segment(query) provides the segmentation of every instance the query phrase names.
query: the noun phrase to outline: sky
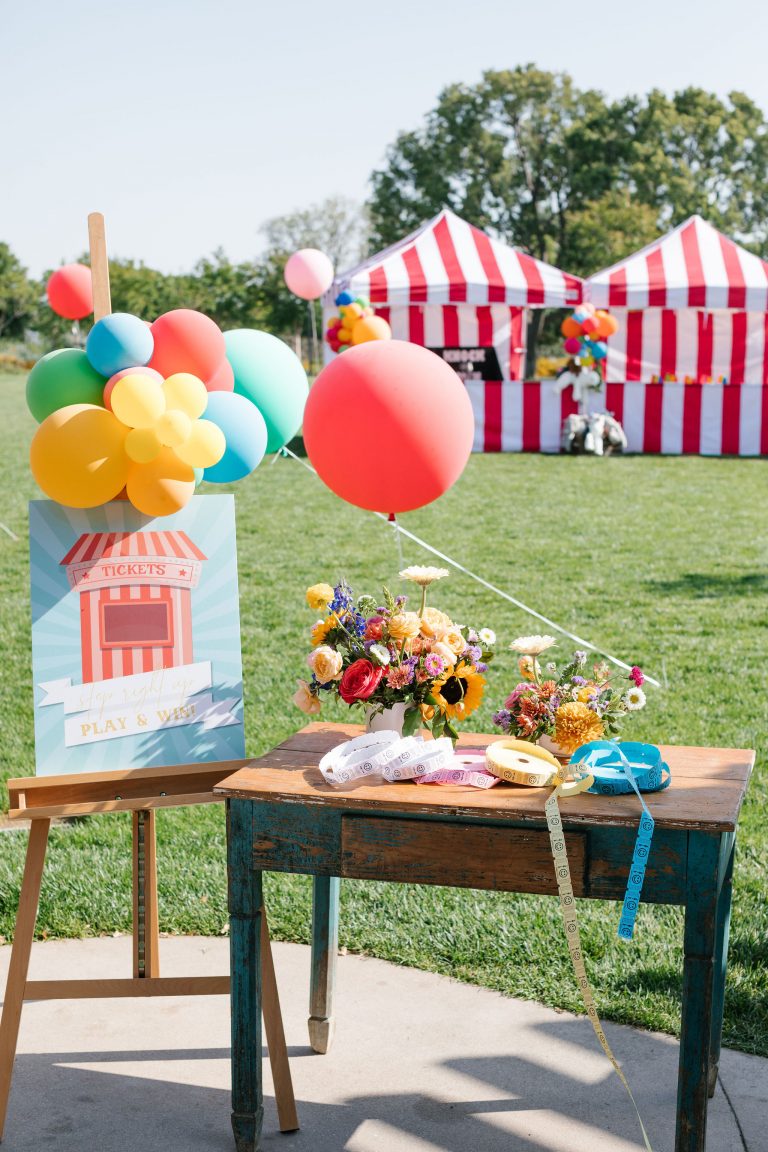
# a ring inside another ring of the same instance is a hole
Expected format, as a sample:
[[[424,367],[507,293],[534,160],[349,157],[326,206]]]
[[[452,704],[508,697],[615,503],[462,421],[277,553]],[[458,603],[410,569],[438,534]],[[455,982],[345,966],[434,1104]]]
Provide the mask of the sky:
[[[264,245],[259,228],[265,220],[339,194],[363,202],[369,178],[400,131],[418,128],[446,84],[478,82],[484,70],[510,68],[532,62],[545,69],[570,72],[580,87],[597,87],[614,97],[658,87],[668,92],[694,84],[724,96],[733,89],[744,91],[768,113],[768,7],[763,0],[651,0],[594,4],[565,0],[361,0],[353,4],[303,0],[0,0],[0,125],[0,235],[34,275],[78,256],[87,246],[87,213],[96,210],[105,213],[110,254],[136,259],[167,272],[185,271],[220,245],[234,261],[255,257]]]

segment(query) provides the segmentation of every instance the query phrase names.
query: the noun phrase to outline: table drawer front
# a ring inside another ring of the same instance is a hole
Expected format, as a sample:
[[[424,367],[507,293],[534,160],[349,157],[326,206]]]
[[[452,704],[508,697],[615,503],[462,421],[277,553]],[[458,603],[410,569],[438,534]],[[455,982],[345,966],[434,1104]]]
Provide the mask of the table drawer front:
[[[557,892],[549,835],[545,830],[450,824],[403,819],[373,818],[344,815],[341,824],[341,877],[347,877],[550,894]],[[568,832],[566,841],[574,891],[578,895],[583,894],[586,862],[586,835],[578,832]]]

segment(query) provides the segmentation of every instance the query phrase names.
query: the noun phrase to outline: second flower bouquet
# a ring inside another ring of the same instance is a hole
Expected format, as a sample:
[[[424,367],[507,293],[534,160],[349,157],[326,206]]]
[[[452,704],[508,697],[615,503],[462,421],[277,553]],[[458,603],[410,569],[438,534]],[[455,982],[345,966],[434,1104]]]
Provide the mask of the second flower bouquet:
[[[407,596],[394,596],[384,587],[380,600],[368,594],[356,597],[344,579],[334,587],[318,583],[306,592],[309,607],[324,614],[311,629],[312,650],[306,659],[312,673],[310,681],[301,680],[293,701],[307,714],[319,714],[324,692],[337,695],[350,705],[364,705],[368,716],[384,712],[397,704],[405,705],[402,733],[409,736],[422,725],[428,726],[436,738],[445,735],[454,741],[459,737],[455,726],[476,710],[482,700],[487,662],[492,658],[495,635],[490,629],[476,629],[454,623],[447,614],[427,604],[427,588],[449,573],[443,569],[413,566],[400,573],[401,578],[421,587],[419,609],[409,609]]]

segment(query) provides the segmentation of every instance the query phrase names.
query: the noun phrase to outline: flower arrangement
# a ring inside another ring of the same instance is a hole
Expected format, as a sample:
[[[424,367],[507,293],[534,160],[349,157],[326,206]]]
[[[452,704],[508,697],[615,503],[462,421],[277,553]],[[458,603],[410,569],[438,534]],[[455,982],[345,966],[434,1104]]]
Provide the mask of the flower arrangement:
[[[427,588],[449,574],[443,569],[413,566],[401,572],[400,577],[421,587],[421,601],[418,610],[408,608],[408,596],[393,596],[385,586],[380,603],[369,594],[356,598],[344,579],[335,586],[316,584],[305,594],[309,607],[324,614],[311,629],[312,650],[306,659],[312,673],[310,681],[301,680],[293,701],[309,715],[320,713],[323,693],[335,693],[350,706],[360,704],[379,713],[400,702],[406,705],[403,733],[408,736],[423,724],[430,728],[434,737],[445,735],[455,741],[459,736],[454,726],[476,711],[484,693],[486,664],[492,658],[495,635],[489,628],[478,630],[454,623],[447,614],[427,604]]]
[[[534,742],[544,736],[552,740],[564,754],[570,755],[580,746],[591,741],[615,736],[626,714],[643,708],[646,700],[643,690],[644,677],[640,667],[632,667],[627,679],[619,683],[611,679],[613,671],[605,660],[594,664],[591,675],[587,674],[587,652],[576,650],[568,663],[561,667],[554,662],[546,663],[543,673],[538,657],[556,643],[551,636],[518,637],[510,646],[518,655],[518,669],[522,678],[493,717],[493,723],[512,736]]]

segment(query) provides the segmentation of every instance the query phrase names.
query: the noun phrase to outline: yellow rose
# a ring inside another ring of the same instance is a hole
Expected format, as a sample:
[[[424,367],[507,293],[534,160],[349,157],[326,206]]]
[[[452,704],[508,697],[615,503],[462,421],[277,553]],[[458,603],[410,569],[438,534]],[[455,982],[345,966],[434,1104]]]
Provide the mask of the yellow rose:
[[[404,612],[393,615],[388,621],[386,625],[389,637],[398,643],[413,639],[418,636],[421,628],[421,620],[416,612]]]
[[[321,645],[307,656],[307,662],[319,684],[326,684],[341,677],[343,661],[341,655],[328,645]]]
[[[452,650],[456,655],[460,655],[464,650],[466,646],[466,641],[461,632],[454,624],[450,626],[441,638],[441,642]]]
[[[332,615],[323,620],[319,620],[312,628],[310,634],[313,647],[317,647],[323,644],[329,632],[337,625],[337,619]]]
[[[446,614],[433,607],[426,607],[421,617],[421,630],[423,637],[440,640],[445,632],[453,625],[450,619]]]
[[[452,649],[445,643],[438,641],[432,645],[432,652],[440,656],[445,663],[446,667],[453,667],[456,662],[456,655]]]
[[[315,715],[320,713],[321,707],[320,700],[310,692],[309,686],[305,680],[297,679],[298,688],[292,699],[296,706],[308,715]]]
[[[334,599],[334,589],[329,585],[325,583],[318,583],[307,590],[306,595],[306,599],[309,606],[313,611],[321,611]]]

